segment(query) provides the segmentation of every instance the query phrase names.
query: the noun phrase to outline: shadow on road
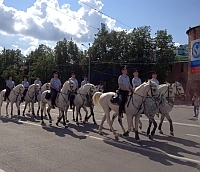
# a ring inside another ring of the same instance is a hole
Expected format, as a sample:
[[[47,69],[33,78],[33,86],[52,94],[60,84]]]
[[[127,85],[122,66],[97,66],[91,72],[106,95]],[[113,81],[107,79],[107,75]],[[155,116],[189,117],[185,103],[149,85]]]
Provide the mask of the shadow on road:
[[[157,162],[158,162],[164,165],[169,166],[173,166],[173,163],[175,163],[183,165],[192,167],[197,169],[200,170],[200,165],[196,163],[185,160],[178,159],[171,157],[164,153],[155,149],[151,148],[148,146],[146,146],[147,142],[149,146],[150,143],[148,143],[153,141],[144,141],[145,146],[140,146],[133,144],[130,143],[125,141],[117,141],[111,138],[105,138],[104,141],[107,144],[115,147],[119,149],[121,149],[135,153],[137,153],[147,157],[151,160]],[[162,148],[164,146],[166,146],[159,142],[154,146],[161,144]],[[157,143],[154,140],[153,144]]]

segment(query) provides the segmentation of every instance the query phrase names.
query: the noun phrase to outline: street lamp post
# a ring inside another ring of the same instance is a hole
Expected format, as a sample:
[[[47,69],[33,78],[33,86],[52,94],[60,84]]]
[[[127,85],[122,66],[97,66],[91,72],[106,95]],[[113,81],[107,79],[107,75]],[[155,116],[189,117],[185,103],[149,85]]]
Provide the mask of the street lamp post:
[[[88,56],[88,80],[90,83],[90,74],[91,76],[90,72],[91,68],[90,70],[91,66],[91,57],[89,53]],[[83,44],[80,44],[83,46],[87,48],[88,50],[90,47],[90,43],[88,44],[89,46],[89,48]]]

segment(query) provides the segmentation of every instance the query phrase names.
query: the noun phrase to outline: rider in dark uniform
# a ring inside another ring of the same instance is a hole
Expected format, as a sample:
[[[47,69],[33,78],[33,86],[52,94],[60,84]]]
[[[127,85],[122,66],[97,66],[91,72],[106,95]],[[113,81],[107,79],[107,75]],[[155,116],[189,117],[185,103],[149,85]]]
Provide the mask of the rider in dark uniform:
[[[24,100],[24,98],[28,90],[29,86],[28,77],[26,76],[25,75],[22,82],[22,86],[23,85],[25,89],[23,93],[23,97],[21,99],[22,103]]]
[[[54,71],[53,74],[54,77],[52,78],[50,82],[51,92],[51,101],[52,107],[54,110],[56,105],[55,103],[57,95],[60,91],[61,87],[61,82],[59,78],[58,77],[58,72],[56,71]]]
[[[11,91],[15,86],[14,80],[13,82],[12,79],[12,75],[10,75],[9,74],[8,79],[6,82],[6,90],[4,98],[4,100],[5,102],[8,97]]]
[[[129,77],[127,75],[127,71],[126,66],[122,66],[121,69],[122,74],[119,76],[118,81],[119,89],[119,93],[121,96],[122,97],[122,101],[119,107],[119,116],[122,117],[123,117],[123,112],[125,112],[125,104],[127,100],[128,93],[132,91],[132,86],[131,86]]]

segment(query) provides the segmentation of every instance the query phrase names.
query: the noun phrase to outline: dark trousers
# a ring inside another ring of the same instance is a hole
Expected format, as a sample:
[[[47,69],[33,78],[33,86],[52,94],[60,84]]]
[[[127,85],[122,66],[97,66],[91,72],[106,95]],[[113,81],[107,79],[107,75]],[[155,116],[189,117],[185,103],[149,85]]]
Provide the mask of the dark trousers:
[[[119,95],[121,96],[122,100],[122,101],[119,107],[119,116],[122,117],[123,113],[124,111],[125,113],[125,104],[127,100],[128,91],[120,90],[119,91]]]
[[[24,92],[23,93],[23,98],[22,96],[21,100],[24,101],[24,98],[28,90],[28,88],[25,88]]]
[[[53,106],[57,105],[55,103],[58,92],[58,91],[52,88],[51,89],[51,100],[52,106]]]
[[[7,99],[9,95],[11,91],[12,90],[8,87],[6,87],[6,93],[5,91],[4,101],[6,101],[6,97]]]
[[[69,95],[70,99],[70,107],[71,107],[75,104],[73,102],[75,97],[75,93],[70,93],[70,97]]]

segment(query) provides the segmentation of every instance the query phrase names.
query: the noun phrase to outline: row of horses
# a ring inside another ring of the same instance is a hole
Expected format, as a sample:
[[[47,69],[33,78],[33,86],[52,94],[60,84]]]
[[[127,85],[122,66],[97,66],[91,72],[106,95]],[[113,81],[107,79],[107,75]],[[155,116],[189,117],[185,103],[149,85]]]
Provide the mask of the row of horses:
[[[118,121],[123,131],[123,136],[128,136],[130,131],[134,128],[135,134],[135,139],[139,142],[141,141],[139,137],[138,128],[142,128],[142,124],[140,118],[141,113],[143,113],[148,117],[149,121],[149,125],[147,130],[147,134],[151,140],[152,139],[157,127],[157,124],[154,118],[156,114],[161,114],[160,123],[158,128],[162,134],[162,124],[165,117],[167,118],[170,124],[170,134],[174,136],[173,125],[169,113],[173,109],[174,104],[175,94],[183,98],[184,98],[185,94],[182,85],[178,82],[171,84],[168,83],[157,86],[154,82],[149,81],[145,82],[128,95],[128,101],[126,102],[125,109],[128,127],[128,131],[125,131],[121,118],[118,113],[119,105],[112,103],[111,98],[116,94],[112,92],[103,93],[103,87],[100,85],[87,84],[83,86],[78,89],[73,102],[76,110],[76,119],[74,116],[74,108],[73,111],[73,120],[79,125],[78,117],[81,117],[80,110],[82,107],[86,113],[83,123],[87,122],[90,117],[93,116],[93,121],[96,125],[96,123],[93,110],[95,105],[99,105],[103,108],[104,114],[101,123],[99,126],[99,133],[102,134],[103,122],[104,124],[106,118],[110,128],[116,139],[118,139],[118,135],[115,131],[112,125],[116,117],[118,117]],[[24,110],[22,115],[25,115],[25,110],[29,104],[29,111],[31,110],[33,115],[35,115],[34,106],[35,100],[35,96],[37,96],[38,105],[37,114],[38,116],[41,111],[41,123],[44,124],[44,120],[43,116],[47,113],[50,125],[52,122],[52,118],[50,112],[52,107],[50,99],[46,99],[46,95],[50,93],[50,83],[46,83],[41,87],[37,84],[32,84],[28,89],[27,93],[24,98],[25,104]],[[71,92],[75,91],[75,85],[73,81],[66,81],[63,86],[56,99],[56,105],[59,111],[59,115],[56,124],[58,126],[60,121],[63,120],[63,124],[66,128],[68,123],[67,112],[69,108],[70,104],[69,96]],[[21,97],[25,88],[20,84],[13,88],[13,89],[8,97],[6,107],[6,114],[8,117],[8,104],[11,103],[11,118],[13,115],[13,103],[15,103],[18,111],[18,116],[20,116],[20,109]],[[2,90],[0,94],[0,108],[2,105],[5,94],[5,90]],[[90,107],[91,114],[92,115],[88,116],[88,112],[86,107]],[[113,115],[112,119],[110,119],[110,113],[112,109],[115,113]],[[150,130],[152,123],[154,126],[153,130],[150,133]],[[133,120],[135,116],[135,125],[134,127]],[[1,114],[1,108],[0,110],[0,116]],[[46,110],[46,105],[48,106]]]

